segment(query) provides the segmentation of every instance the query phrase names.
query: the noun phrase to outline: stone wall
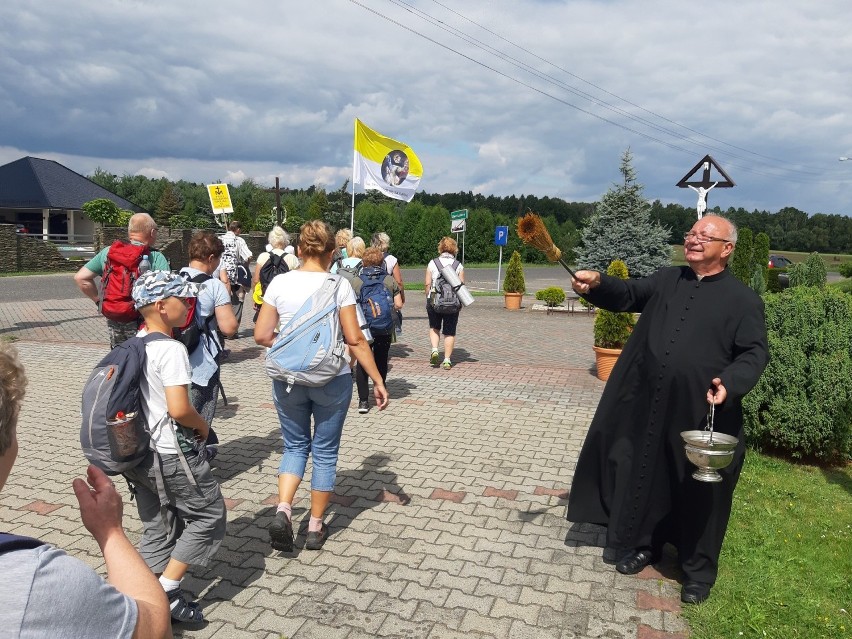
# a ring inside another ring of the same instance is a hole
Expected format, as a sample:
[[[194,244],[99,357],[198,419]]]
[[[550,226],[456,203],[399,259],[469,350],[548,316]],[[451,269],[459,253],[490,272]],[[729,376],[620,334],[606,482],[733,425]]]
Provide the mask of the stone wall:
[[[0,272],[7,273],[29,271],[54,272],[74,272],[86,263],[80,260],[72,261],[65,258],[54,245],[39,238],[16,233],[15,224],[0,224]],[[157,247],[167,258],[172,270],[178,270],[188,264],[188,244],[195,230],[160,227]],[[94,246],[96,252],[118,240],[127,240],[127,227],[103,227],[95,229]],[[255,259],[260,253],[264,252],[267,241],[267,233],[251,232],[242,235]]]
[[[0,272],[9,273],[29,271],[44,272],[63,272],[76,271],[84,262],[67,260],[52,243],[42,241],[39,236],[34,237],[16,233],[16,226],[12,224],[0,224]]]

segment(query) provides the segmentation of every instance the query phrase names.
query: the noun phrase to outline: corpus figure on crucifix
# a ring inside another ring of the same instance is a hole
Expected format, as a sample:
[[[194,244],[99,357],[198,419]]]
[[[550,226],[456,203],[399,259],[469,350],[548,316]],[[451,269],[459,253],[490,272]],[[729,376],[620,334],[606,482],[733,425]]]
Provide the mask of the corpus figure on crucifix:
[[[690,185],[686,185],[698,194],[698,198],[696,207],[698,216],[698,220],[702,218],[707,207],[706,197],[708,192],[718,184],[718,180],[706,189],[702,186],[697,187]]]

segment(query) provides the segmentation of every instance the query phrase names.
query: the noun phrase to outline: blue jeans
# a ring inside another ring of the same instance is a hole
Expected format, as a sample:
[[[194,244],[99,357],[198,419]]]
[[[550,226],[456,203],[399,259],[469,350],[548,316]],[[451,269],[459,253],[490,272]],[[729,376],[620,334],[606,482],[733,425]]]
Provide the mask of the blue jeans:
[[[311,490],[331,492],[334,488],[338,455],[344,420],[352,397],[352,379],[350,374],[339,375],[322,387],[312,387],[293,385],[288,394],[285,381],[273,380],[273,398],[278,413],[284,444],[284,450],[278,471],[303,478],[309,454],[312,454],[313,468],[311,483]],[[314,420],[313,437],[311,430],[311,416]]]

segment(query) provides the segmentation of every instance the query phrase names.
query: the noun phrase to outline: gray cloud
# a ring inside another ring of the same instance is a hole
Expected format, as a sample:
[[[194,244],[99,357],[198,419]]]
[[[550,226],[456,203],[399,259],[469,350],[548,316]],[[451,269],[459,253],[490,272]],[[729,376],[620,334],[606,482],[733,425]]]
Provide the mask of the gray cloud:
[[[425,167],[423,188],[431,192],[470,190],[500,195],[529,193],[595,201],[618,177],[618,156],[630,145],[647,198],[692,203],[692,195],[673,184],[707,152],[714,156],[738,183],[737,189],[713,191],[709,204],[775,210],[788,204],[812,212],[849,212],[852,163],[838,163],[837,155],[852,154],[852,90],[848,84],[852,47],[846,31],[852,14],[848,1],[830,0],[805,6],[720,0],[711,7],[664,0],[594,2],[472,1],[462,4],[404,1],[554,79],[539,78],[434,26],[387,0],[359,0],[362,4],[494,69],[489,70],[345,0],[305,3],[150,2],[77,0],[60,4],[7,0],[0,31],[0,160],[11,161],[24,154],[52,157],[85,174],[98,166],[115,171],[200,181],[248,177],[269,184],[277,174],[291,187],[322,183],[335,189],[351,172],[353,118],[414,147]],[[529,51],[523,51],[453,14],[456,10]],[[569,75],[573,73],[635,104],[624,102]],[[608,123],[569,106],[566,101],[616,124]],[[572,93],[566,86],[594,95],[593,101]],[[651,128],[628,115],[653,121]],[[604,100],[623,112],[604,109]]]

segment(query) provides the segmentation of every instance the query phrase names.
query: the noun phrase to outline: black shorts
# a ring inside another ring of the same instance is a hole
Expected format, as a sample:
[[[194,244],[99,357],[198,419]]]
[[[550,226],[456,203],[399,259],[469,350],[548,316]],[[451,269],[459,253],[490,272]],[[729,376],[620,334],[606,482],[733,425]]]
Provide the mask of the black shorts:
[[[427,302],[426,309],[430,328],[446,336],[455,336],[459,316],[459,312],[451,314],[440,314],[434,311],[432,307]]]

